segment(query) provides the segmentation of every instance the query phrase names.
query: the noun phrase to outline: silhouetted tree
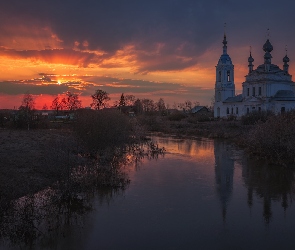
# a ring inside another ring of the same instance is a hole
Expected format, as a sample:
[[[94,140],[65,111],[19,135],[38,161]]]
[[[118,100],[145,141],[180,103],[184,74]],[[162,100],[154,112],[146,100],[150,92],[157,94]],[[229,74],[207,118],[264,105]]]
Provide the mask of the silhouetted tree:
[[[140,99],[137,99],[134,103],[134,109],[137,114],[141,114],[143,111],[143,106]]]
[[[122,92],[119,103],[119,107],[126,106],[125,98],[123,93]]]
[[[141,101],[144,113],[145,112],[152,112],[156,110],[156,106],[153,100],[149,99],[145,99],[141,100]]]
[[[133,95],[125,95],[125,102],[126,106],[133,106],[135,102],[135,96]]]
[[[108,93],[102,90],[98,89],[98,91],[97,89],[93,95],[91,95],[92,99],[92,103],[90,104],[93,109],[98,110],[99,110],[106,107],[107,103],[110,99]]]
[[[63,97],[62,101],[64,105],[65,109],[70,110],[76,110],[82,107],[81,100],[79,100],[79,98],[78,94],[72,93],[69,91],[67,91],[64,98]]]
[[[65,109],[64,108],[64,104],[63,100],[58,97],[60,96],[57,96],[57,98],[56,96],[52,102],[51,109],[55,110],[56,114],[57,115],[58,115],[58,111],[61,110]]]
[[[164,101],[163,98],[160,98],[156,104],[158,111],[161,111],[159,112],[164,111],[166,110],[166,106]]]
[[[22,124],[25,123],[27,124],[27,128],[28,130],[30,129],[30,125],[32,121],[33,115],[35,108],[35,103],[34,98],[32,94],[26,93],[23,97],[21,106],[19,107],[18,118],[18,126],[22,128]]]
[[[45,103],[42,108],[42,110],[48,110],[48,107],[46,103]]]

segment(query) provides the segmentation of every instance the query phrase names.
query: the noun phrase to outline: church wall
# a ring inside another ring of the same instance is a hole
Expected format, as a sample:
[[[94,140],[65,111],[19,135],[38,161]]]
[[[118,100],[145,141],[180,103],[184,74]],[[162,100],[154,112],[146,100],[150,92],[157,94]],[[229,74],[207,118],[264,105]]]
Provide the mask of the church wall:
[[[294,102],[290,101],[276,101],[275,103],[274,101],[273,107],[273,111],[276,115],[277,114],[290,111],[294,109]]]

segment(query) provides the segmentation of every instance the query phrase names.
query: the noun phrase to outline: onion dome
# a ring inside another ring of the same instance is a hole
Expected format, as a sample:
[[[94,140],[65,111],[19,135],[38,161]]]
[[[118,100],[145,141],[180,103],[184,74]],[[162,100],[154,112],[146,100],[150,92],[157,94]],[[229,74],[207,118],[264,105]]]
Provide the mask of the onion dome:
[[[253,63],[254,61],[253,57],[252,56],[250,51],[250,57],[249,55],[248,61],[249,63]]]
[[[273,50],[273,47],[270,42],[268,38],[266,42],[263,46],[263,50],[266,52],[270,52],[269,53]]]
[[[286,55],[283,59],[284,64],[285,63],[288,63],[290,60],[288,56]]]

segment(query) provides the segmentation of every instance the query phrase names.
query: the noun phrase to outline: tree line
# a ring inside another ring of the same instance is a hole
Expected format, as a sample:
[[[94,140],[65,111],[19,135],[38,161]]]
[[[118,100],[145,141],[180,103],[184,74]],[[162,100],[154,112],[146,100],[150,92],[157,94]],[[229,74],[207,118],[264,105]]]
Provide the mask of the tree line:
[[[157,101],[147,98],[140,99],[135,97],[134,95],[126,94],[122,93],[119,100],[114,101],[112,106],[108,103],[111,101],[109,94],[105,91],[98,89],[91,96],[92,101],[90,107],[95,110],[99,110],[112,107],[115,108],[119,108],[128,106],[133,108],[137,113],[142,113],[155,112],[157,111],[162,112],[170,108],[170,105],[166,103],[162,97]],[[59,95],[54,98],[49,108],[56,111],[57,116],[61,110],[68,110],[73,111],[82,108],[82,102],[78,94],[68,91],[62,95]],[[27,93],[24,95],[21,106],[20,105],[19,110],[23,110],[26,114],[32,112],[35,108],[35,101],[33,95]],[[171,108],[175,109],[187,111],[191,110],[194,106],[198,106],[200,102],[187,100],[182,103],[174,103]],[[48,110],[48,106],[45,104],[42,109],[44,110]]]

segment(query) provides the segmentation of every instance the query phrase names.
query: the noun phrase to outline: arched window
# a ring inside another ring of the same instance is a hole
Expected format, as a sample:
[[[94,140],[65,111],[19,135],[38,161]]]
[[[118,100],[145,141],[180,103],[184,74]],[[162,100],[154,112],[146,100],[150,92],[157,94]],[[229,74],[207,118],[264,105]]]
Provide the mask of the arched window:
[[[221,71],[219,71],[218,74],[218,81],[221,82]]]
[[[227,106],[227,114],[229,114],[229,108]]]
[[[227,80],[229,83],[230,79],[230,71],[227,71]]]

